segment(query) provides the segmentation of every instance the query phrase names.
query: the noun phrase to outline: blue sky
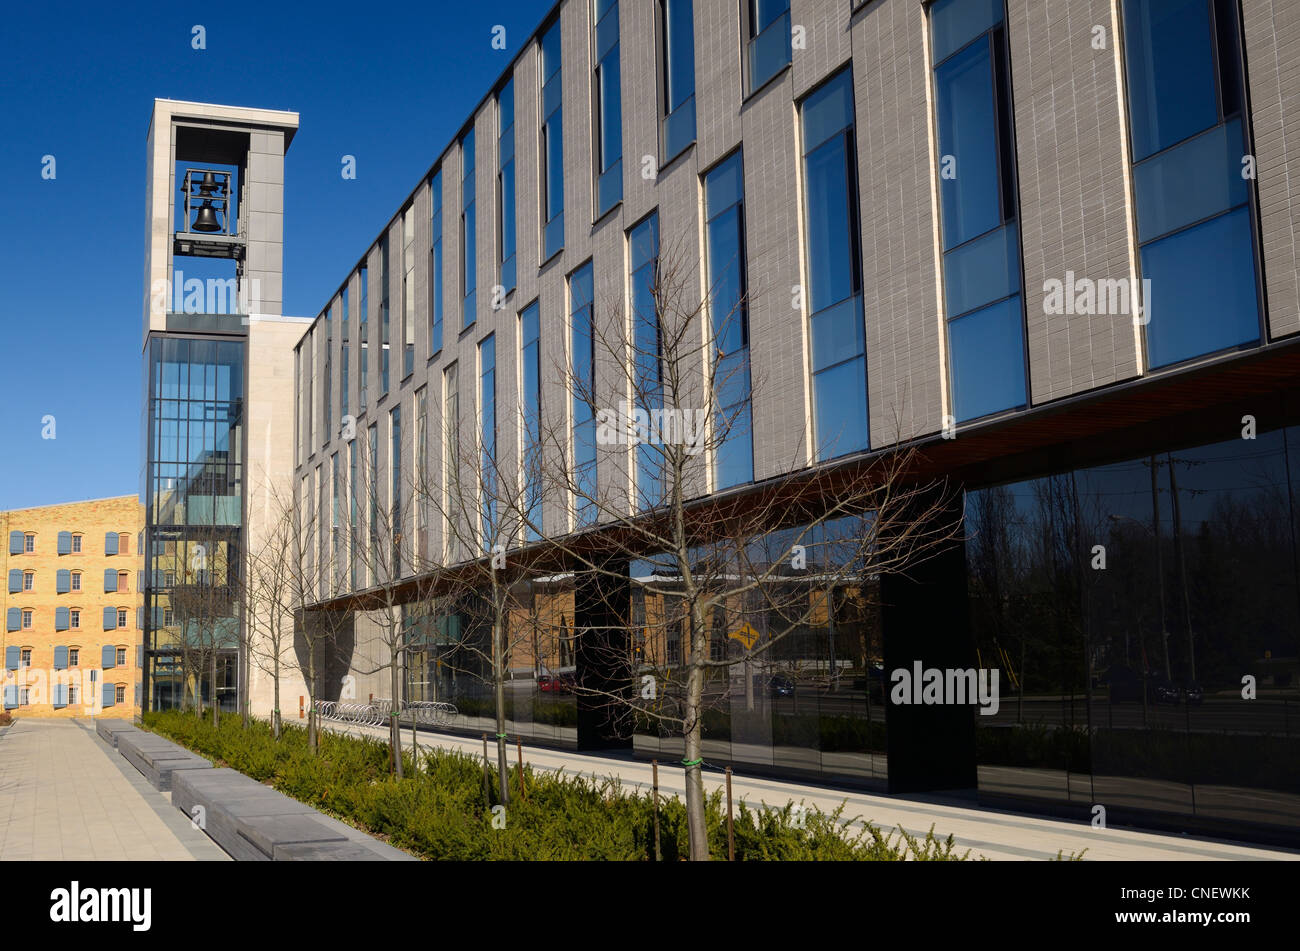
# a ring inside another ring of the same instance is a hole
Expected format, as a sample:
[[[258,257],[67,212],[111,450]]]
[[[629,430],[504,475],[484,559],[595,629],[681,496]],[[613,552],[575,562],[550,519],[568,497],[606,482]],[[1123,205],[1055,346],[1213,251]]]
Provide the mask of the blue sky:
[[[0,44],[4,75],[0,88],[0,260],[3,408],[0,414],[0,510],[138,492],[139,488],[144,229],[145,138],[154,97],[292,110],[300,113],[300,128],[286,157],[285,313],[314,316],[541,20],[552,0],[495,0],[489,3],[322,3],[314,5],[229,2],[181,8],[171,4],[10,3]],[[343,181],[340,161],[346,153],[357,158],[357,179]],[[492,29],[505,26],[507,50],[492,50]],[[206,50],[190,46],[195,23],[206,28]],[[54,155],[56,178],[41,178],[45,155]],[[46,416],[54,416],[54,439],[42,439]]]

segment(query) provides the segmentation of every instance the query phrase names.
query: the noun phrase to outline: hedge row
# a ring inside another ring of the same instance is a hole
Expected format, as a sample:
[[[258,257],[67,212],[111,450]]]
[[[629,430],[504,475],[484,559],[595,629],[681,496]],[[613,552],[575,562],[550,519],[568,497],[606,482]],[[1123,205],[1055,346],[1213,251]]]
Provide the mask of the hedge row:
[[[525,796],[520,796],[517,770],[511,770],[511,804],[504,814],[504,828],[494,828],[492,807],[498,805],[495,770],[491,769],[485,797],[483,762],[470,754],[438,750],[422,754],[419,772],[406,753],[406,778],[397,781],[388,774],[389,749],[383,741],[322,732],[319,755],[309,753],[304,728],[289,724],[277,742],[266,723],[255,722],[246,730],[237,715],[224,715],[218,727],[189,713],[145,713],[144,725],[221,764],[228,765],[299,800],[326,811],[423,858],[453,860],[655,860],[653,797],[622,789],[616,781],[598,781],[524,769]],[[753,810],[739,804],[733,823],[737,860],[960,860],[951,836],[941,842],[931,831],[924,839],[884,833],[872,824],[854,832],[840,810],[827,814],[811,808],[801,817],[793,803],[780,810]],[[679,799],[661,797],[659,812],[661,860],[681,860],[689,854],[685,810]],[[725,811],[720,792],[708,798],[706,822],[712,858],[727,857]]]

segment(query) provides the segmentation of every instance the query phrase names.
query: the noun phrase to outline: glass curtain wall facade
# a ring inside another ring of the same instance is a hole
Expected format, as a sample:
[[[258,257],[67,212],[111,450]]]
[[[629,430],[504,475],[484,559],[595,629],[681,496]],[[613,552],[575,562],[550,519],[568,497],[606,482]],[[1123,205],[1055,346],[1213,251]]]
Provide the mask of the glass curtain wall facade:
[[[966,503],[968,586],[972,624],[981,666],[999,668],[1002,697],[997,715],[976,717],[979,791],[982,797],[1038,800],[1086,809],[1097,803],[1147,819],[1225,821],[1238,825],[1300,830],[1300,588],[1297,584],[1300,470],[1295,467],[1300,428],[1293,426],[1217,443],[1169,448],[1116,462],[968,492]],[[1254,678],[1249,699],[1244,678]]]
[[[145,612],[146,708],[156,710],[216,702],[225,710],[235,710],[239,619],[237,591],[242,550],[245,355],[243,341],[153,336],[148,343],[146,370],[146,438],[142,496],[146,505]],[[215,657],[217,674],[213,683],[212,662]]]

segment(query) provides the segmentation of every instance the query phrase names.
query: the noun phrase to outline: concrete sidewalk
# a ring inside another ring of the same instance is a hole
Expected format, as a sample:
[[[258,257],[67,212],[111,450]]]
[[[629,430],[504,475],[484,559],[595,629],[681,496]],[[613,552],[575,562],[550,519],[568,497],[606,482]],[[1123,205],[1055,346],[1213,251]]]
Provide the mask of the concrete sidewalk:
[[[959,853],[969,849],[972,858],[1005,859],[1054,859],[1061,850],[1065,858],[1082,852],[1084,860],[1300,860],[1300,852],[1183,835],[1118,829],[1099,830],[1080,823],[970,805],[941,797],[912,796],[904,797],[844,791],[770,778],[732,774],[733,798],[754,807],[763,804],[780,807],[793,800],[829,813],[844,802],[844,819],[862,818],[887,832],[900,828],[922,838],[931,827],[941,840],[952,833]],[[524,746],[524,761],[530,768],[605,779],[615,777],[627,788],[650,791],[652,767],[648,762],[621,757]],[[482,739],[419,731],[420,748],[438,747],[482,756]],[[685,788],[682,770],[661,762],[659,772],[660,794],[682,796]],[[384,728],[327,724],[322,725],[336,732],[388,739]],[[707,792],[725,786],[722,772],[706,770],[704,774]],[[403,730],[403,749],[410,751],[410,729]],[[512,739],[509,759],[512,769],[518,760]],[[495,766],[495,746],[489,748]]]
[[[141,775],[95,734],[92,721],[20,719],[0,734],[0,860],[228,860],[228,856],[171,804],[169,794],[155,791]]]

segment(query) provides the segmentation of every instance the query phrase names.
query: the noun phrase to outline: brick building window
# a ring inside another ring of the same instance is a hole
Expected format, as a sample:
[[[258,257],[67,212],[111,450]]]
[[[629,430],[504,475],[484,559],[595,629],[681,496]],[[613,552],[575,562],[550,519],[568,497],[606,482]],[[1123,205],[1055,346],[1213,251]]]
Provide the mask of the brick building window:
[[[79,666],[79,648],[69,648],[68,657],[68,661],[69,667],[75,667]]]

